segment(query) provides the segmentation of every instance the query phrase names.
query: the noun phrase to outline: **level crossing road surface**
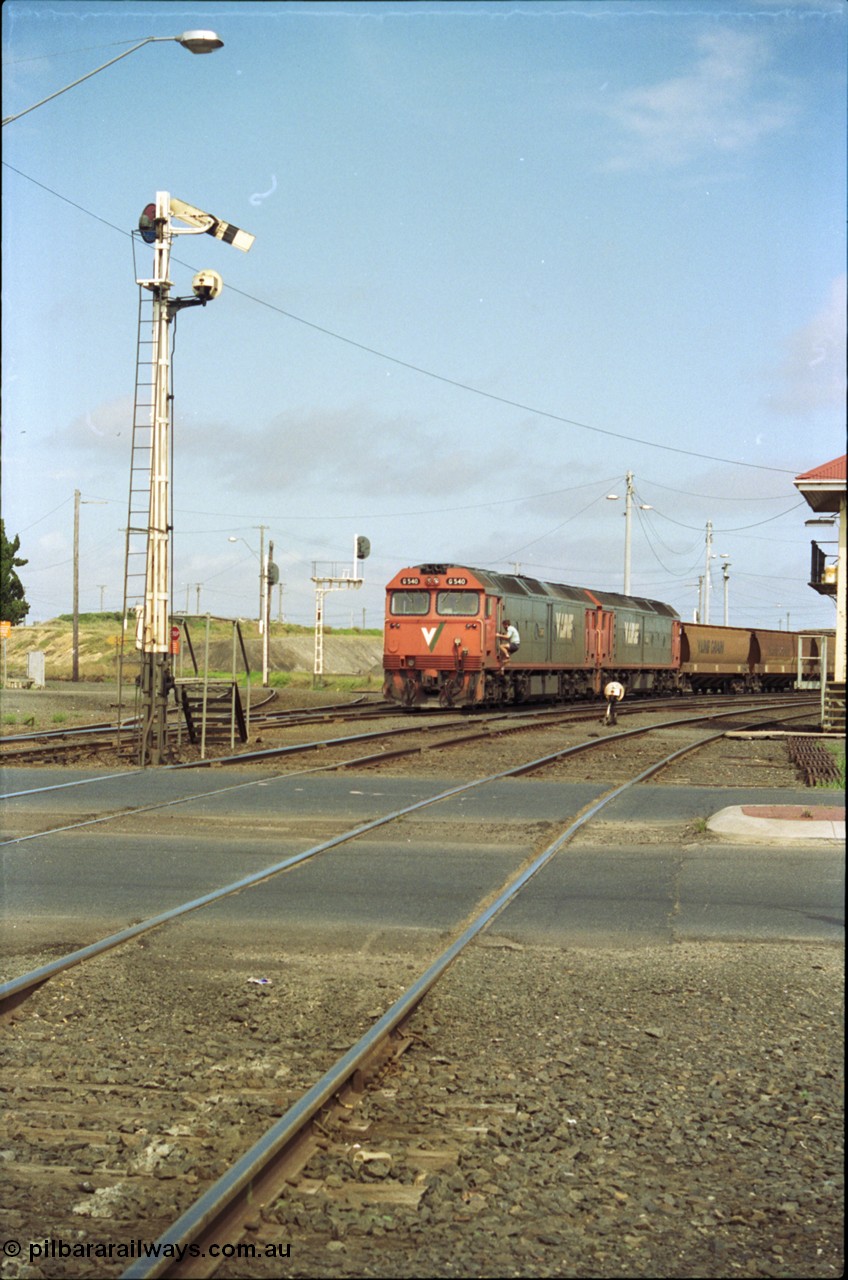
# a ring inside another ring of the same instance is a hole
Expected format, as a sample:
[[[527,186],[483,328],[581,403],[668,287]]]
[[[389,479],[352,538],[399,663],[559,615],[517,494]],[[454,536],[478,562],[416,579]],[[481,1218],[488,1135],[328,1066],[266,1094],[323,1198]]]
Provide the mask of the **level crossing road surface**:
[[[251,774],[242,769],[152,770],[115,777],[97,770],[5,769],[3,780],[4,899],[2,948],[7,954],[29,946],[79,946],[274,864],[344,830],[445,790],[450,781],[365,774]],[[832,805],[833,792],[642,785],[604,809],[602,823],[579,832],[490,926],[490,933],[521,944],[639,947],[688,940],[756,939],[842,942],[844,926],[844,858],[839,840],[729,841],[702,833],[706,818],[727,806],[745,804]],[[279,945],[379,945],[380,939],[429,940],[458,926],[481,898],[491,893],[604,790],[600,785],[506,778],[422,809],[399,824],[381,828],[186,918],[189,928],[245,928],[275,937]],[[105,814],[159,803],[167,806],[107,822],[93,821]],[[20,839],[37,829],[66,826],[59,834]]]

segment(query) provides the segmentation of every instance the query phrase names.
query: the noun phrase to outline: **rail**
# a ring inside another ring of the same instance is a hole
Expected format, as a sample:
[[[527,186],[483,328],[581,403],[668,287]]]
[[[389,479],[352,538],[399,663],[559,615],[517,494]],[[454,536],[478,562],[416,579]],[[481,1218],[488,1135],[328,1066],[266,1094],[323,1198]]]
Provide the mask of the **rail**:
[[[119,931],[0,985],[0,1014],[13,1008],[32,991],[54,976],[154,929],[269,879],[312,858],[436,803],[506,778],[519,777],[569,756],[607,745],[608,739],[592,739],[586,742],[566,747],[533,760],[487,776],[456,785],[360,825],[231,883]],[[615,740],[646,735],[660,729],[751,713],[748,709],[692,717],[685,722],[678,719],[620,732]],[[43,836],[129,816],[127,809],[115,813],[1,842],[9,846]],[[258,780],[213,790],[209,792],[138,807],[130,813],[142,813],[258,784]],[[713,736],[723,736],[723,730]]]
[[[243,1236],[245,1217],[254,1216],[258,1207],[279,1195],[309,1153],[309,1129],[334,1096],[360,1094],[373,1069],[406,1048],[402,1027],[433,986],[468,945],[479,935],[581,828],[626,791],[652,777],[672,763],[723,736],[723,729],[676,750],[626,782],[613,788],[587,808],[525,868],[507,882],[494,898],[369,1029],[284,1115],[157,1240],[159,1260],[138,1260],[124,1272],[122,1280],[141,1280],[166,1275],[170,1277],[211,1276],[220,1264],[220,1257],[212,1257],[211,1245],[234,1244]],[[544,758],[539,765],[571,753],[571,748]]]

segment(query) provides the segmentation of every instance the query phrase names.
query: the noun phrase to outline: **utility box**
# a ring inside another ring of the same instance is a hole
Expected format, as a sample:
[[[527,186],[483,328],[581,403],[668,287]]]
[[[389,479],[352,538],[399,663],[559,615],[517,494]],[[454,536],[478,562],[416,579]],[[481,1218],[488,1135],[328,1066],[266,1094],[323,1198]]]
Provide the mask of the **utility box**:
[[[45,655],[43,651],[31,650],[27,654],[27,676],[31,683],[31,687],[40,688],[45,688]]]

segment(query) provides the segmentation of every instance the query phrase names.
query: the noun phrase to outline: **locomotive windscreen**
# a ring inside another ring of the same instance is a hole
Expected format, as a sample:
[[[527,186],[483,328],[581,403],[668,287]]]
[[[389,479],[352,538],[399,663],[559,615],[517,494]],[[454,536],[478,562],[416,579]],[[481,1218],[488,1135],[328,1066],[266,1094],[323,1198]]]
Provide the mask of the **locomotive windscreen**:
[[[425,590],[396,590],[391,593],[390,610],[391,614],[397,616],[424,616],[429,612],[430,602],[430,593]]]
[[[448,616],[476,616],[479,610],[480,595],[477,591],[449,590],[445,590],[437,592],[436,605],[436,611],[439,615]]]

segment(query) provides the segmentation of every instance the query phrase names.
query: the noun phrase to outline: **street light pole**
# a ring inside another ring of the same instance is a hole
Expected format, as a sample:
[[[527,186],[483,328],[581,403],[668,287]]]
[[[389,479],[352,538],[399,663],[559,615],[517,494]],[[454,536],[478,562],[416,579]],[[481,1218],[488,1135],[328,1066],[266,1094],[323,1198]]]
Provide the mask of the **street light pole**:
[[[22,111],[3,119],[2,126],[9,124],[64,93],[151,42],[177,42],[194,54],[210,53],[223,46],[223,42],[213,31],[188,31],[179,36],[169,37],[148,37],[117,56]]]
[[[725,627],[729,625],[729,606],[728,602],[729,582],[729,572],[730,562],[726,554],[722,554],[723,592],[724,615],[723,619]]]
[[[629,596],[631,589],[631,558],[632,536],[631,527],[632,517],[633,473],[628,471],[626,475],[625,518],[625,552],[624,575],[624,594]]]
[[[265,532],[267,525],[256,526],[260,533],[259,572],[259,616],[258,621],[259,633],[262,638],[262,687],[268,686],[269,662],[270,613],[271,588],[278,580],[276,566],[273,565],[273,541],[269,541],[269,549],[266,557],[265,550]],[[232,543],[242,541],[255,557],[256,552],[245,539],[231,534],[227,540]]]
[[[631,591],[631,562],[632,540],[632,518],[634,487],[633,482],[634,477],[632,471],[626,472],[625,517],[624,584],[623,590],[625,595],[629,595]],[[640,503],[639,510],[649,510],[653,509],[651,505]],[[613,494],[607,494],[607,500],[619,500],[619,495]]]
[[[80,490],[74,490],[73,556],[73,569],[72,610],[73,614],[72,631],[72,682],[78,682],[79,678],[79,569],[80,551],[79,547],[80,539],[80,504],[92,502],[96,503],[100,500],[81,500]],[[102,611],[102,594],[103,588],[101,588],[101,613]]]
[[[703,620],[705,624],[709,623],[710,617],[711,566],[709,561],[713,558],[712,551],[712,534],[713,528],[711,520],[706,522],[705,555],[704,590],[704,599]]]

